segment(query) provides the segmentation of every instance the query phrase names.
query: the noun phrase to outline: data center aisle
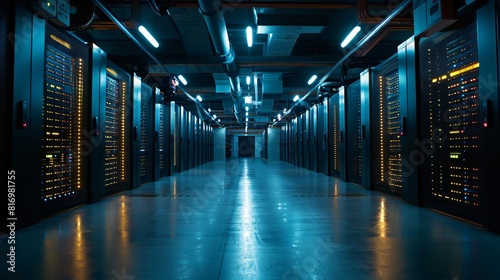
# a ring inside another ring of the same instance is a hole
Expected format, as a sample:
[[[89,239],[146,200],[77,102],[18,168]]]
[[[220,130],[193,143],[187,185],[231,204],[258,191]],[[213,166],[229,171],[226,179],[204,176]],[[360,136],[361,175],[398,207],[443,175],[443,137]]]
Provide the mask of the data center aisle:
[[[403,202],[330,177],[281,162],[266,162],[260,159],[246,159],[210,163],[108,198],[101,202],[68,211],[16,232],[16,272],[6,274],[5,262],[7,239],[1,236],[3,270],[0,279],[218,279],[493,279],[497,277],[500,248],[500,236],[477,227]]]

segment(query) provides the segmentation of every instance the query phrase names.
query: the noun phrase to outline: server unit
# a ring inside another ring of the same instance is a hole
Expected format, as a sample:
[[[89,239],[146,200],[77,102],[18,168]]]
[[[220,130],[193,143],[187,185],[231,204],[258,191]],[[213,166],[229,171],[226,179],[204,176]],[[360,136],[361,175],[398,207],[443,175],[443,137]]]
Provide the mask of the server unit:
[[[401,195],[403,199],[410,203],[417,205],[421,205],[421,194],[419,184],[420,179],[418,165],[414,165],[415,154],[419,151],[421,142],[414,140],[418,139],[420,123],[420,119],[419,115],[420,105],[417,90],[417,69],[418,65],[417,60],[416,49],[417,43],[413,37],[403,43],[398,47],[399,97],[400,130],[401,160],[401,172],[402,186]],[[394,171],[399,172],[397,168]]]
[[[345,141],[343,141],[343,132],[340,126],[340,96],[344,97],[344,87],[340,87],[339,93],[334,95],[329,99],[328,106],[328,132],[329,136],[328,139],[328,175],[342,178],[341,173],[341,146],[345,144]],[[340,90],[343,92],[341,94]]]
[[[153,180],[158,180],[159,178],[172,175],[170,171],[170,167],[171,163],[170,158],[170,103],[166,104],[164,95],[159,88],[152,88],[155,95],[154,122],[155,127],[153,136],[154,138],[154,169]]]
[[[479,96],[481,111],[480,117],[481,121],[481,131],[480,135],[481,141],[481,157],[482,161],[481,168],[483,188],[482,209],[482,222],[484,226],[493,231],[500,232],[500,205],[498,202],[500,198],[500,189],[498,186],[498,174],[500,174],[500,148],[498,144],[500,141],[500,93],[498,89],[500,82],[500,58],[498,50],[498,43],[500,40],[500,28],[499,23],[500,15],[499,11],[500,7],[500,1],[490,1],[478,11],[477,17],[478,55],[481,66],[479,69],[480,77]]]
[[[317,132],[318,144],[318,172],[328,175],[328,99],[324,99],[324,101],[319,105],[318,110],[318,128]]]
[[[106,196],[131,187],[130,151],[131,147],[131,111],[129,106],[132,101],[132,84],[131,75],[106,58],[106,54],[96,45],[90,44],[91,74],[89,82],[92,89],[90,108],[90,116],[91,130],[88,137],[92,144],[92,149],[90,154],[91,182],[92,189],[91,194],[91,202],[97,201]]]
[[[16,40],[23,40],[23,44],[16,44],[16,50],[14,54],[13,91],[12,107],[14,108],[14,116],[12,138],[12,167],[16,172],[16,212],[18,220],[17,229],[33,223],[43,217],[89,201],[89,149],[93,148],[87,133],[91,130],[88,122],[89,110],[88,65],[88,47],[70,35],[57,29],[18,5],[16,9],[15,28]],[[20,34],[32,34],[23,38]]]
[[[317,137],[318,121],[318,109],[317,105],[314,105],[309,112],[310,121],[309,124],[310,124],[309,131],[309,143],[310,141],[309,150],[309,169],[317,172],[318,170],[318,141]]]
[[[421,99],[421,138],[423,145],[422,155],[426,155],[422,163],[422,175],[423,201],[424,205],[462,217],[477,222],[482,222],[483,192],[483,174],[481,152],[481,128],[482,122],[480,116],[478,43],[477,38],[477,24],[473,22],[462,28],[437,34],[420,42],[419,49],[420,53]]]
[[[171,113],[172,117],[171,122],[171,132],[173,136],[173,164],[175,172],[181,172],[181,163],[180,159],[181,155],[181,134],[180,130],[181,124],[181,107],[177,104],[175,102],[171,102]]]
[[[304,115],[301,115],[296,119],[297,123],[297,130],[296,134],[298,139],[297,140],[297,162],[296,166],[303,167],[303,163],[304,159],[303,154],[303,138],[304,140],[303,131],[303,121]]]
[[[153,176],[154,164],[153,160],[154,152],[154,137],[153,133],[154,123],[154,112],[155,104],[154,100],[153,89],[146,84],[142,83],[141,88],[140,111],[140,123],[139,146],[139,151],[140,179],[141,183],[149,182],[153,181]]]
[[[403,137],[402,122],[406,121],[401,114],[401,102],[399,86],[399,77],[398,58],[396,54],[366,74],[364,78],[367,90],[372,92],[373,100],[372,105],[373,135],[373,173],[372,184],[374,189],[400,197],[402,196],[403,183],[402,172],[402,147],[401,138]]]
[[[346,181],[353,182],[362,185],[363,175],[363,171],[365,167],[363,164],[363,152],[362,125],[361,110],[362,112],[361,99],[360,83],[359,80],[347,87],[346,98],[343,109],[344,108],[346,116],[345,129],[345,139],[347,143],[346,148]]]
[[[298,124],[298,118],[294,118],[292,121],[292,136],[293,152],[292,158],[293,162],[292,163],[297,166],[299,165],[299,155],[298,157],[299,151],[299,147]]]
[[[303,157],[302,166],[304,168],[309,169],[310,164],[309,160],[310,156],[310,152],[309,148],[310,144],[309,134],[310,124],[310,112],[311,111],[307,110],[306,111],[302,116],[302,125],[303,143],[302,141],[303,146],[302,151],[303,151],[302,156]]]
[[[195,119],[196,117],[189,112],[187,112],[188,114],[188,160],[189,158],[188,167],[189,169],[194,168],[195,153],[194,148],[194,142],[195,144],[194,137],[194,133]]]

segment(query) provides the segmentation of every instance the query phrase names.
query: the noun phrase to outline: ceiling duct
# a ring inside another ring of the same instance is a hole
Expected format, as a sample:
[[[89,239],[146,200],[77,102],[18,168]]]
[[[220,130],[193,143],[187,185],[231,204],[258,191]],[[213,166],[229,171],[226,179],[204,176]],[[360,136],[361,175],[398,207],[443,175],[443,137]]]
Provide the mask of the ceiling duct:
[[[205,21],[211,38],[218,57],[222,65],[228,76],[231,89],[231,93],[234,103],[234,113],[239,123],[239,118],[238,114],[241,110],[241,88],[239,74],[239,70],[234,61],[235,54],[230,44],[226,25],[224,16],[222,11],[223,7],[220,0],[199,0],[200,12],[203,16]]]
[[[290,56],[297,40],[301,34],[318,34],[322,32],[325,26],[288,26],[266,25],[260,22],[257,31],[258,34],[269,34],[268,38],[267,47],[265,52],[266,56]]]
[[[283,93],[283,82],[281,78],[281,73],[267,73],[262,75],[262,95],[264,96],[265,95],[269,99],[271,94],[272,96],[277,95],[277,98],[280,98]]]

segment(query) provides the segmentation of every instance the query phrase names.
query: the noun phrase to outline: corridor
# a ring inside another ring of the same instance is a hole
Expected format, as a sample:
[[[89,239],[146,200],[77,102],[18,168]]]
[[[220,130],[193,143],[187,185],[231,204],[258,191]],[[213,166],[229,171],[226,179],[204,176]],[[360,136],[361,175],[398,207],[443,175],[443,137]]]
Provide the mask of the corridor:
[[[362,187],[282,162],[268,162],[258,158],[247,158],[212,162],[107,198],[97,203],[76,208],[46,219],[16,233],[16,273],[9,273],[3,268],[1,279],[114,279],[118,280],[165,279],[442,279],[498,279],[498,258],[500,251],[500,237],[477,226],[399,200],[376,192],[367,191]],[[7,236],[1,236],[1,247],[7,246]],[[0,257],[5,266],[6,254]]]

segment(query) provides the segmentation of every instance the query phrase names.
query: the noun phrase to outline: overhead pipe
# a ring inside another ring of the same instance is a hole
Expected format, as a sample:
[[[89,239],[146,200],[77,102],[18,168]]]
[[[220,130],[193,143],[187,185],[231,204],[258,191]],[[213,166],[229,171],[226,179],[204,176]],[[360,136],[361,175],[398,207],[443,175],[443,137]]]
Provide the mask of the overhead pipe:
[[[332,68],[329,72],[320,79],[314,87],[310,90],[291,107],[283,116],[290,114],[295,107],[303,101],[313,92],[324,82],[336,71],[356,52],[360,49],[375,36],[376,36],[378,32],[388,25],[391,21],[394,18],[412,3],[412,0],[406,0],[398,6],[385,18],[369,32],[366,36],[361,39],[355,47],[351,50],[339,61]],[[271,125],[274,125],[278,122],[275,122]]]
[[[199,9],[204,18],[218,58],[229,78],[231,89],[231,94],[234,104],[234,113],[238,122],[240,122],[239,113],[242,107],[241,103],[242,95],[239,73],[239,69],[234,61],[235,55],[234,51],[229,41],[227,29],[223,12],[223,6],[221,0],[199,0]]]

